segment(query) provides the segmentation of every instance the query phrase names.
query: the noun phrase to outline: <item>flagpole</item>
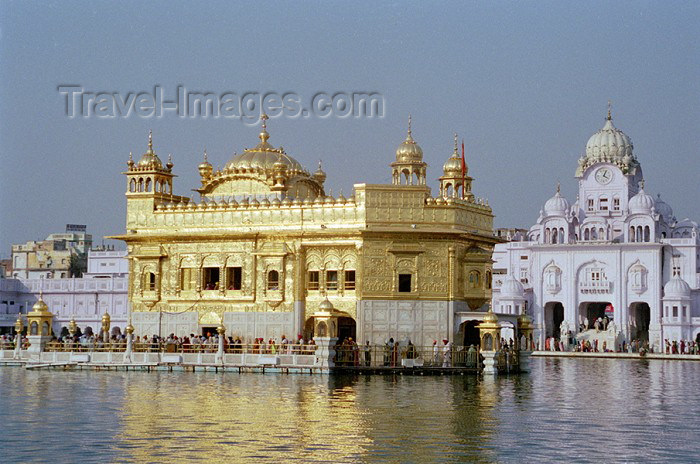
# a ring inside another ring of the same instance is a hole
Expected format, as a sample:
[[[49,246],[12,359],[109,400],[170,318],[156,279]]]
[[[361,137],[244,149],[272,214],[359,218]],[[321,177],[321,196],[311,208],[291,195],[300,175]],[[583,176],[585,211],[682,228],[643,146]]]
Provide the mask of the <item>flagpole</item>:
[[[461,159],[462,163],[461,168],[462,166],[462,200],[466,199],[465,198],[465,186],[466,172],[465,154],[464,141],[462,138],[462,157]]]

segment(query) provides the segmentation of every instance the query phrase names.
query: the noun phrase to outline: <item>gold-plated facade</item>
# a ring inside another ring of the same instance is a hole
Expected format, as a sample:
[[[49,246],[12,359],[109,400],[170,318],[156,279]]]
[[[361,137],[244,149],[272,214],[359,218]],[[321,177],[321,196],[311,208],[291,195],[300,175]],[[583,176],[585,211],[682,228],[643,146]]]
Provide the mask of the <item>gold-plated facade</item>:
[[[200,166],[199,204],[172,193],[172,163],[160,165],[149,134],[149,147],[139,163],[128,162],[126,234],[113,237],[127,242],[130,265],[129,308],[138,335],[213,332],[222,321],[230,335],[248,338],[301,334],[308,337],[314,330],[312,315],[327,297],[344,317],[338,336],[352,335],[376,342],[403,335],[419,343],[453,336],[454,311],[480,308],[490,299],[491,254],[494,243],[491,208],[482,200],[443,195],[434,198],[425,182],[425,164],[410,131],[391,165],[395,181],[392,185],[355,184],[351,197],[327,195],[323,186],[327,176],[320,168],[311,174],[281,148],[272,147],[264,116],[259,145],[233,157],[223,170],[214,170],[207,158]],[[414,177],[416,182],[396,182],[396,173]]]

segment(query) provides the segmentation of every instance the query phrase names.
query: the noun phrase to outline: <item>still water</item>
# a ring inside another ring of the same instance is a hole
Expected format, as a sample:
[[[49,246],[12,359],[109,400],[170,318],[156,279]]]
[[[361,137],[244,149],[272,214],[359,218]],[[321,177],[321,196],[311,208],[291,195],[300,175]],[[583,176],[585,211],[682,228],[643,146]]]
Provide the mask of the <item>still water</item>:
[[[272,374],[60,371],[29,371],[15,367],[0,368],[0,462],[183,462],[202,460],[213,462],[505,462],[656,461],[697,462],[700,458],[700,363],[689,362],[592,359],[533,359],[533,373],[521,376],[478,378],[474,376],[368,376],[346,377]]]

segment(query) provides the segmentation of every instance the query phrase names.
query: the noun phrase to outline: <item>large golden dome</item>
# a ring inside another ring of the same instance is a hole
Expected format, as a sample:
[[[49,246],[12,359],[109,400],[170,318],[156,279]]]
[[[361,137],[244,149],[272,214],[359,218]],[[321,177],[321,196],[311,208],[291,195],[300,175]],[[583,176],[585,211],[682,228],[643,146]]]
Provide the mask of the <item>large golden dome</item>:
[[[285,153],[282,147],[278,148],[274,148],[268,141],[270,136],[266,129],[266,125],[267,115],[262,116],[263,121],[262,130],[259,135],[260,143],[252,149],[245,149],[244,153],[236,155],[227,163],[226,168],[231,169],[256,169],[273,170],[275,163],[280,162],[286,166],[287,172],[295,171],[300,172],[304,171],[302,165],[296,160]]]

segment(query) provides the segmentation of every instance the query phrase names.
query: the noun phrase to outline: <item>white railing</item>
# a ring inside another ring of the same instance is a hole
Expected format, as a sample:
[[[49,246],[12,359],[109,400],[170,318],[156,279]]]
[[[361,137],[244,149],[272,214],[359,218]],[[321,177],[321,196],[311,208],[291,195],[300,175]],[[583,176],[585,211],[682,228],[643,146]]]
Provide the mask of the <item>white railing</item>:
[[[579,283],[579,288],[582,292],[587,293],[607,293],[611,291],[612,287],[611,282],[607,281],[584,281]]]

